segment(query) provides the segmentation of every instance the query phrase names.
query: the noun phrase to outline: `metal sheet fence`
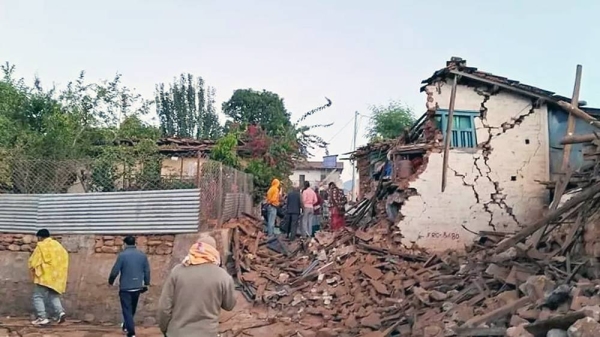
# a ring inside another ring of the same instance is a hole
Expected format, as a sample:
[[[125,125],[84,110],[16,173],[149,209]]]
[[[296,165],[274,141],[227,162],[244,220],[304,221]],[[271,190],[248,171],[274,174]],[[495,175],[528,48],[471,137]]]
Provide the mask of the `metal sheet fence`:
[[[149,194],[158,195],[162,191],[199,189],[196,202],[200,204],[198,217],[202,231],[217,227],[224,222],[229,215],[224,209],[227,194],[244,194],[250,196],[253,188],[253,177],[241,171],[225,166],[221,163],[185,153],[174,153],[169,155],[159,155],[137,160],[130,159],[124,160],[89,159],[61,160],[0,158],[0,194],[12,194],[12,200],[28,200],[23,203],[16,202],[13,208],[6,206],[14,214],[22,214],[23,219],[31,215],[32,206],[40,200],[45,200],[40,207],[49,214],[48,221],[56,221],[51,215],[53,207],[61,208],[58,203],[52,203],[50,197],[28,197],[32,195],[42,195],[53,194],[69,200],[83,203],[104,201],[121,193],[128,191],[154,191]],[[154,211],[152,207],[144,210],[140,209],[141,213]],[[101,221],[93,227],[100,230],[102,225]],[[238,208],[239,199],[235,199],[233,207]],[[186,214],[180,221],[189,221]],[[178,221],[176,216],[171,216],[173,222]],[[118,209],[109,216],[117,216]],[[109,212],[109,206],[101,212]],[[67,199],[66,194],[75,197]],[[84,219],[80,213],[80,218],[73,219]]]
[[[183,190],[147,191],[105,193],[68,194],[0,195],[0,232],[33,233],[41,228],[48,228],[52,233],[63,234],[131,234],[192,233],[198,231],[200,206],[200,189],[187,189]]]

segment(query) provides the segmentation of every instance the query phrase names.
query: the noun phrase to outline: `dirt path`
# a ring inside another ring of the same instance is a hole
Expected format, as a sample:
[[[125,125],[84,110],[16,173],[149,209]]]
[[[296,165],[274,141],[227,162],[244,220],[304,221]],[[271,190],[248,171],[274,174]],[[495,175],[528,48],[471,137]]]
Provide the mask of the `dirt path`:
[[[298,336],[296,332],[301,332],[301,336],[311,337],[316,334],[310,330],[321,323],[308,319],[301,323],[292,323],[292,319],[283,317],[279,311],[262,307],[256,307],[246,301],[242,295],[238,292],[236,308],[231,312],[223,312],[220,319],[220,327],[223,337],[238,336],[262,336],[285,337]],[[18,317],[20,318],[0,318],[0,337],[123,337],[119,325],[97,323],[91,324],[76,320],[70,320],[60,325],[52,325],[41,328],[32,326],[29,318]],[[164,337],[157,327],[140,326],[136,328],[137,337]]]

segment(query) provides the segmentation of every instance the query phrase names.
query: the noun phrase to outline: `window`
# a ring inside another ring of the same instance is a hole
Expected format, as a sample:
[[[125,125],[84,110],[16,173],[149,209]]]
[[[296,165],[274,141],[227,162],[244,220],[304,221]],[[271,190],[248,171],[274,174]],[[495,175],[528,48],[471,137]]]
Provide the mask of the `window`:
[[[460,148],[473,148],[477,146],[476,134],[474,124],[474,117],[479,115],[479,112],[467,111],[454,111],[451,140],[451,147]],[[442,132],[445,138],[448,119],[448,110],[438,110],[436,117],[437,126]]]
[[[299,175],[299,185],[301,188],[304,184],[305,180],[305,175]]]

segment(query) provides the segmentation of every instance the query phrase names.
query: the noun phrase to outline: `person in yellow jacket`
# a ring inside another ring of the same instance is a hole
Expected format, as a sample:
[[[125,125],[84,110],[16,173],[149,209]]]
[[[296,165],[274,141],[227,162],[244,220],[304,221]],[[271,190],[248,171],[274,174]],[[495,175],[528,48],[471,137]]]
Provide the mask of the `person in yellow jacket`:
[[[50,232],[46,229],[41,229],[36,234],[38,241],[37,245],[28,262],[28,266],[34,283],[33,299],[33,303],[37,318],[32,324],[38,326],[46,325],[50,323],[46,311],[45,304],[46,300],[51,306],[56,315],[55,319],[59,324],[64,322],[66,315],[61,303],[60,297],[66,290],[69,258],[68,253],[60,243],[50,237]]]
[[[267,192],[266,199],[268,205],[267,208],[267,228],[268,236],[271,237],[274,235],[275,224],[275,220],[277,216],[277,210],[280,205],[280,181],[277,179],[273,179],[271,185],[271,186]]]

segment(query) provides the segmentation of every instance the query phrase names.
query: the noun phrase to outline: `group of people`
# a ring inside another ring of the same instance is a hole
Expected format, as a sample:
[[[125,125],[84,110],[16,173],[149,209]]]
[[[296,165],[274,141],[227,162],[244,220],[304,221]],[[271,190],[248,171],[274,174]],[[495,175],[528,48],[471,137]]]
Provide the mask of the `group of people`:
[[[311,188],[310,183],[305,181],[301,190],[297,187],[293,187],[284,198],[281,191],[281,182],[277,179],[273,179],[271,186],[267,192],[266,199],[266,211],[267,233],[270,238],[275,234],[275,222],[281,207],[283,207],[284,217],[280,227],[287,235],[290,240],[294,240],[298,233],[305,237],[310,237],[313,233],[313,226],[318,225],[319,223],[320,214],[324,208],[324,201],[319,192],[317,186]],[[329,209],[330,217],[330,228],[333,230],[339,230],[345,226],[345,221],[344,217],[347,200],[344,192],[332,182],[328,185],[326,197]]]
[[[164,284],[158,305],[158,326],[165,336],[174,337],[192,336],[213,337],[218,336],[218,322],[221,309],[231,311],[236,304],[234,281],[225,269],[221,268],[221,256],[217,248],[215,239],[209,236],[201,236],[192,246],[184,260],[172,269]],[[28,263],[34,285],[33,303],[37,318],[31,324],[38,326],[50,325],[45,303],[49,303],[54,314],[54,320],[59,324],[65,322],[66,314],[59,297],[66,291],[69,260],[69,254],[60,243],[52,238],[48,230],[42,229],[36,233],[38,241],[36,248],[30,257]],[[128,235],[124,240],[123,250],[118,256],[108,278],[108,283],[111,287],[119,277],[119,294],[123,322],[121,327],[125,335],[131,337],[136,335],[134,319],[140,296],[147,291],[150,286],[151,271],[147,256],[137,248],[135,238]]]

